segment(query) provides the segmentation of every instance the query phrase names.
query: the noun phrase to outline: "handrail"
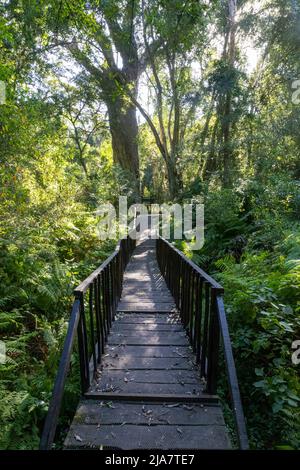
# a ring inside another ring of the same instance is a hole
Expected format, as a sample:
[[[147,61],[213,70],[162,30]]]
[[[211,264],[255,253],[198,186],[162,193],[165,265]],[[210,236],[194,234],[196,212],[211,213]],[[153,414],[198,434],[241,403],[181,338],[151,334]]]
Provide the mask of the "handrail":
[[[241,400],[235,366],[226,315],[222,296],[224,291],[221,285],[189,259],[181,252],[165,239],[159,236],[156,242],[157,246],[156,250],[159,267],[174,298],[183,324],[186,330],[196,356],[196,361],[199,365],[201,377],[206,380],[206,393],[216,394],[217,387],[220,334],[223,341],[224,354],[233,410],[235,419],[236,431],[240,449],[249,449],[244,415]]]
[[[216,281],[197,265],[191,260],[188,258],[179,250],[169,242],[165,239],[160,236],[158,237],[161,239],[173,250],[187,263],[201,276],[208,282],[212,285],[211,286],[218,290],[220,292],[224,292],[224,290],[222,286]]]
[[[95,279],[105,268],[112,260],[118,253],[120,250],[121,245],[121,241],[127,237],[123,237],[123,238],[119,240],[113,253],[95,270],[83,281],[74,289],[74,294],[77,295],[75,294],[85,293],[88,287]]]
[[[107,337],[114,319],[118,300],[120,299],[123,279],[123,274],[136,242],[128,234],[119,241],[114,252],[89,276],[74,290],[75,299],[73,304],[67,332],[51,399],[40,442],[40,450],[51,449],[54,439],[63,397],[65,384],[69,369],[71,356],[74,347],[76,332],[78,337],[78,351],[80,364],[81,390],[83,395],[88,391],[91,381],[96,375],[102,356]]]
[[[245,421],[241,399],[236,371],[232,349],[228,325],[222,296],[217,296],[218,316],[223,342],[225,360],[230,390],[232,398],[235,421],[240,447],[242,449],[248,449],[249,446]]]
[[[80,314],[80,304],[79,300],[76,300],[73,305],[69,323],[65,341],[54,386],[53,392],[45,422],[40,444],[40,449],[49,449],[53,442],[61,407],[65,384],[68,372],[75,338]]]

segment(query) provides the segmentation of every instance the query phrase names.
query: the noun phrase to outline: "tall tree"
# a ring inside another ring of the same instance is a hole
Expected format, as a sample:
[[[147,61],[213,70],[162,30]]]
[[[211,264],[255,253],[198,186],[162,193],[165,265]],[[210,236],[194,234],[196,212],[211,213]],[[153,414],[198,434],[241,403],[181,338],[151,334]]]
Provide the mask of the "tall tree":
[[[139,77],[146,67],[148,52],[143,48],[138,34],[140,18],[140,2],[136,0],[128,0],[92,1],[88,3],[83,1],[73,0],[64,3],[57,0],[53,0],[49,3],[51,7],[48,14],[48,23],[57,44],[65,47],[76,61],[87,73],[88,79],[93,81],[98,87],[100,96],[107,106],[112,143],[114,161],[131,174],[136,180],[138,190],[139,170],[138,139],[138,129],[136,113],[136,103]],[[159,47],[159,42],[154,41],[149,46],[153,52]]]
[[[148,123],[153,134],[159,151],[166,166],[169,188],[170,199],[176,198],[182,188],[182,177],[179,164],[184,145],[187,127],[194,118],[200,96],[197,90],[196,81],[192,79],[192,68],[195,57],[203,47],[204,42],[204,32],[207,20],[206,15],[206,5],[202,2],[193,1],[179,2],[150,1],[142,0],[143,34],[144,42],[149,64],[147,69],[148,85],[154,92],[155,115],[151,116],[137,103],[138,108]],[[159,41],[164,46],[154,54],[149,45]],[[153,15],[153,6],[156,6],[156,15]]]
[[[235,164],[235,155],[233,141],[233,131],[241,111],[242,96],[243,96],[240,80],[243,75],[239,66],[238,60],[238,50],[236,37],[238,25],[237,21],[238,5],[236,0],[228,0],[225,2],[219,2],[219,17],[216,22],[216,29],[219,34],[220,43],[223,40],[222,50],[220,58],[214,61],[212,65],[212,69],[208,76],[209,87],[211,94],[211,101],[208,107],[207,115],[203,130],[200,139],[203,145],[208,136],[210,139],[209,149],[203,171],[203,177],[208,178],[214,171],[218,170],[221,175],[222,182],[225,187],[230,187],[232,183],[232,175]],[[214,114],[214,118],[210,133],[208,131]],[[239,2],[241,7],[243,2]]]

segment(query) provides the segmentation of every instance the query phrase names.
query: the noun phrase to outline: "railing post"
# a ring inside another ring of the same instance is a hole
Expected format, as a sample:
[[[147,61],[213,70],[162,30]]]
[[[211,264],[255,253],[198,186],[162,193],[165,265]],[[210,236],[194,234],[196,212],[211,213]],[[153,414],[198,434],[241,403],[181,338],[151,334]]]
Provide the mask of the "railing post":
[[[205,281],[204,282],[205,299],[204,302],[204,313],[203,334],[202,338],[201,357],[201,373],[200,371],[201,377],[206,377],[207,354],[208,340],[208,328],[209,322],[210,300],[210,288],[209,284]]]
[[[89,306],[90,326],[90,340],[92,352],[93,365],[94,369],[94,375],[96,374],[97,366],[96,351],[95,349],[96,345],[94,331],[94,312],[93,291],[93,283],[91,283],[89,287]]]
[[[104,351],[104,340],[102,326],[102,322],[100,308],[99,287],[99,274],[93,282],[94,290],[95,305],[96,311],[96,316],[97,338],[97,349],[98,353],[97,362],[100,363],[101,361],[101,356]]]
[[[208,349],[208,356],[207,379],[207,392],[211,394],[215,394],[217,390],[218,366],[219,352],[220,336],[219,319],[218,321],[216,298],[216,289],[212,287],[211,290],[210,322],[209,326]]]
[[[106,343],[109,330],[108,319],[107,309],[106,296],[106,289],[105,272],[105,268],[101,273],[101,291],[102,309],[103,321],[104,325],[105,341]]]
[[[224,351],[225,363],[226,365],[229,385],[232,402],[238,440],[240,449],[245,450],[249,449],[249,445],[243,409],[239,388],[235,365],[231,344],[228,326],[223,302],[222,293],[218,294],[216,299],[218,319],[221,328]]]
[[[196,315],[196,320],[195,341],[196,357],[196,361],[198,365],[200,362],[201,355],[201,351],[202,339],[201,341],[202,333],[202,322],[203,300],[203,278],[198,276],[197,296],[196,297],[197,302]]]
[[[196,272],[194,275],[194,311],[193,326],[193,330],[191,340],[191,342],[193,349],[194,354],[196,351],[197,346],[197,342],[199,339],[199,335],[201,330],[201,326],[199,322],[200,305],[199,284],[199,276]]]
[[[80,364],[81,386],[82,394],[84,394],[88,389],[90,385],[89,368],[89,361],[88,350],[87,335],[85,315],[84,306],[84,297],[82,293],[75,293],[75,298],[79,299],[80,305],[80,314],[78,328],[77,332],[78,334],[78,340],[79,358]]]

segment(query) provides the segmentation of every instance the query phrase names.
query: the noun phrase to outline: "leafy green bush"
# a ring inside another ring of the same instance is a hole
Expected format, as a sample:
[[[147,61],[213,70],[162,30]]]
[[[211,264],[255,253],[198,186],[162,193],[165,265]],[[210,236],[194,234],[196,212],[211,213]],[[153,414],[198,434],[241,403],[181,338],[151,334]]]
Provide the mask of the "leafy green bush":
[[[251,441],[254,447],[276,447],[282,445],[288,445],[294,448],[299,447],[300,427],[295,422],[292,428],[289,424],[291,419],[300,406],[300,388],[299,371],[291,362],[292,342],[300,337],[300,320],[299,316],[300,298],[300,260],[291,260],[299,250],[296,246],[300,231],[298,226],[298,231],[288,233],[282,243],[271,252],[264,251],[259,253],[249,252],[243,256],[241,261],[238,265],[233,258],[228,256],[215,262],[220,271],[218,277],[225,289],[225,299],[241,389],[244,400],[247,419],[249,424]]]
[[[263,191],[261,181],[249,180],[235,190],[219,189],[205,195],[205,245],[200,251],[187,254],[217,278],[225,288],[225,302],[247,423],[252,448],[299,448],[300,436],[299,416],[300,392],[299,367],[292,364],[292,342],[300,337],[300,246],[299,203],[299,185],[284,174],[275,174],[267,177]],[[228,392],[224,377],[220,378],[220,396],[226,397]],[[184,241],[180,248],[186,250]]]

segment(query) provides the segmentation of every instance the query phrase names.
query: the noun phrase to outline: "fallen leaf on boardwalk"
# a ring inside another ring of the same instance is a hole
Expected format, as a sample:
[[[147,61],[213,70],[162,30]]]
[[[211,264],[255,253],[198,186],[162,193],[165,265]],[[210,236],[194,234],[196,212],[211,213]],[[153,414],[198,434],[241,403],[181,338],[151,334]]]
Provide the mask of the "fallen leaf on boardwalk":
[[[187,410],[191,411],[195,408],[193,406],[183,405],[183,408]]]
[[[184,432],[179,428],[176,429],[178,433],[182,434]]]
[[[115,409],[115,406],[113,406],[112,402],[109,402],[105,404],[106,406],[110,408]]]
[[[165,418],[157,417],[157,420],[164,423],[170,424],[169,420]]]
[[[185,356],[177,351],[174,351],[175,353],[181,357],[185,357]]]
[[[77,441],[82,442],[82,439],[79,435],[75,434],[74,433],[74,437]]]

